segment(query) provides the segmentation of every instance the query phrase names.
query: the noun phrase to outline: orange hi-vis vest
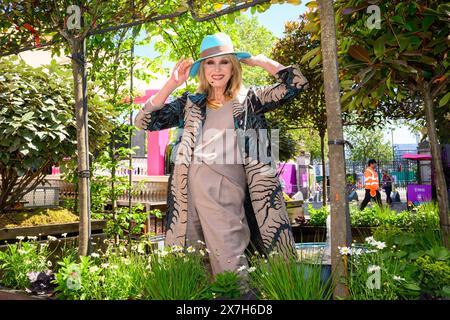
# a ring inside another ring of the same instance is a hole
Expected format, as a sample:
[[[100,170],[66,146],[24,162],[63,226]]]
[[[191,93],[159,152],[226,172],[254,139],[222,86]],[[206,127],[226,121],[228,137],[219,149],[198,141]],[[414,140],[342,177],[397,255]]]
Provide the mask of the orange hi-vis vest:
[[[370,191],[371,196],[375,196],[376,194],[376,190],[380,189],[379,188],[379,182],[378,173],[370,167],[367,167],[364,174],[365,182],[365,189],[369,189]]]

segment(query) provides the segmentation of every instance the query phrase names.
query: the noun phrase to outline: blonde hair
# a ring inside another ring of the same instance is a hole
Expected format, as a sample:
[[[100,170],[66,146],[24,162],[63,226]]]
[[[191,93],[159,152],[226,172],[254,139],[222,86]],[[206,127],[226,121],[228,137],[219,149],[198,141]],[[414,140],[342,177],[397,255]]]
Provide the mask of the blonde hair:
[[[227,54],[226,56],[230,59],[232,66],[231,76],[226,86],[224,94],[227,99],[231,99],[235,98],[238,94],[240,90],[242,83],[242,69],[240,63],[234,54]],[[205,74],[204,65],[205,59],[200,63],[199,72],[198,70],[199,87],[197,88],[197,92],[206,94],[208,98],[212,91],[212,87],[207,80]]]

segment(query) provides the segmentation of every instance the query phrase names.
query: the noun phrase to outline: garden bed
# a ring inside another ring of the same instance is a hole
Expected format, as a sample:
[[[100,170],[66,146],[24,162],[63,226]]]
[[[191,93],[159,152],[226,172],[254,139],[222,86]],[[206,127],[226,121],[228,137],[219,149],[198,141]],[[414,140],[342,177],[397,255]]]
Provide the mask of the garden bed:
[[[50,235],[60,235],[65,233],[70,234],[78,234],[79,230],[79,222],[74,222],[72,223],[58,223],[46,225],[32,226],[25,227],[5,228],[0,228],[0,240],[11,240],[21,236],[33,236],[40,237]],[[91,229],[92,233],[96,233],[103,230],[106,226],[106,220],[93,220],[91,223]]]

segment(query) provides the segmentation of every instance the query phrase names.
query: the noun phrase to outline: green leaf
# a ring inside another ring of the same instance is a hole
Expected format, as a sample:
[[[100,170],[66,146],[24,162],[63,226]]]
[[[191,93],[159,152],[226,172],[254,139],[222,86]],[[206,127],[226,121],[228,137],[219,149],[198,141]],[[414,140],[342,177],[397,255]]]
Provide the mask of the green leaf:
[[[376,56],[376,57],[380,57],[384,54],[385,50],[385,39],[384,35],[382,36],[380,36],[374,43],[374,52]]]
[[[431,15],[426,15],[422,20],[422,27],[423,31],[429,30],[427,29],[433,24],[435,17]]]
[[[32,119],[34,115],[34,112],[32,111],[27,112],[22,118],[21,121],[24,122],[28,121]]]
[[[449,92],[440,99],[439,103],[439,107],[441,107],[447,105],[450,99],[450,92]]]
[[[407,283],[406,285],[405,283],[405,288],[412,291],[421,291],[421,290],[420,286],[414,283]]]
[[[309,68],[311,68],[311,69],[315,67],[321,60],[321,56],[320,55],[316,55],[310,62],[309,64]]]
[[[391,18],[393,22],[396,22],[400,24],[405,24],[403,17],[397,15],[395,16],[394,16]]]
[[[320,51],[320,47],[316,47],[318,48],[315,48],[306,53],[302,58],[300,62],[300,63],[304,63],[309,60],[309,59],[315,55]]]

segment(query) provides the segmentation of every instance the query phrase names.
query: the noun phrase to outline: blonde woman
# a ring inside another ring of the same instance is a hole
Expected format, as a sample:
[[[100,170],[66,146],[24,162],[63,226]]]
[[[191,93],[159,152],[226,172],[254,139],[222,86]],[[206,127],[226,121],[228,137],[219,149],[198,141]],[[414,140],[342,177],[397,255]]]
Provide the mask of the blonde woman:
[[[279,179],[270,165],[271,144],[261,144],[261,134],[246,134],[247,130],[260,131],[266,127],[264,113],[275,109],[293,98],[305,88],[307,81],[296,65],[287,67],[262,55],[253,56],[245,52],[235,52],[230,38],[224,32],[204,37],[200,49],[200,59],[195,62],[191,59],[181,59],[174,68],[170,78],[159,92],[150,98],[138,114],[135,121],[136,126],[151,131],[177,127],[184,129],[175,150],[175,165],[169,179],[168,210],[166,217],[166,245],[188,246],[206,242],[213,276],[226,270],[243,272],[248,266],[246,255],[249,249],[265,254],[275,250],[282,255],[296,255],[295,246]],[[247,89],[242,87],[241,63],[254,67],[261,67],[277,79],[278,83],[268,87]],[[190,77],[198,76],[199,84],[197,92],[192,94],[187,92],[172,102],[164,104],[170,94]],[[269,158],[262,160],[249,153],[257,145],[263,145]]]

